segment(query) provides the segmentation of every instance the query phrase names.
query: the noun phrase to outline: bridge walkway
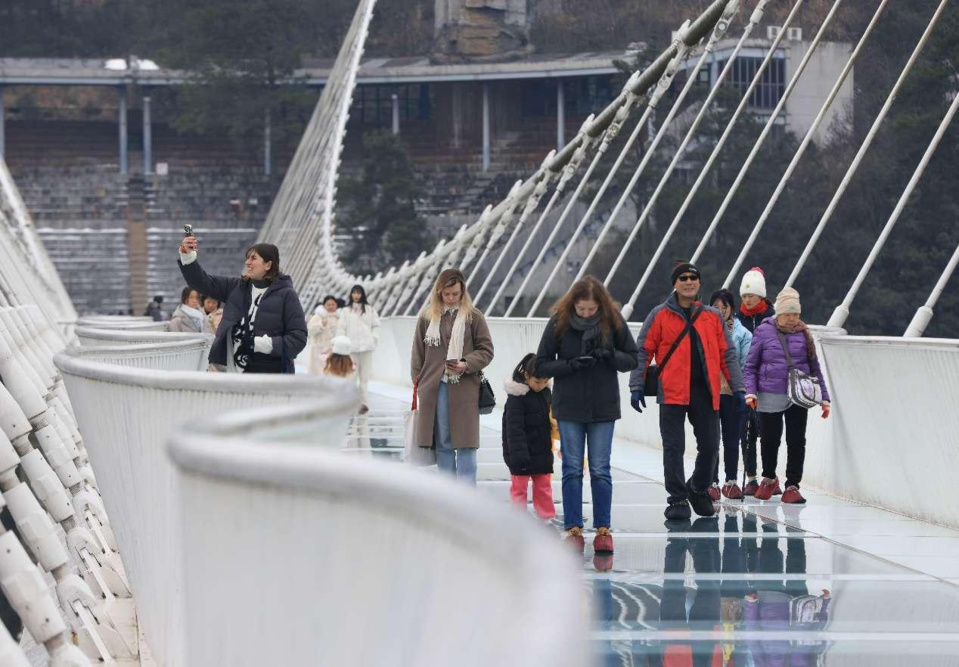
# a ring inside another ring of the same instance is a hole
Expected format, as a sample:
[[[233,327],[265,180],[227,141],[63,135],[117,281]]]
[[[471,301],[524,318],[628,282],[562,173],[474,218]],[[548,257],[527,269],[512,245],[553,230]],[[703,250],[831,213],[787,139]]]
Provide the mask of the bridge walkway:
[[[784,506],[778,501],[724,501],[716,517],[666,523],[662,515],[665,504],[660,451],[618,439],[613,448],[613,528],[616,548],[612,556],[592,553],[591,509],[583,507],[588,546],[583,556],[584,599],[591,602],[593,618],[591,639],[598,665],[647,665],[666,655],[685,655],[693,664],[720,665],[724,649],[730,664],[841,665],[959,665],[959,532],[804,488],[806,506]],[[409,401],[408,388],[373,382],[370,414],[354,419],[346,448],[356,455],[398,457],[404,440],[403,417]],[[477,492],[508,503],[509,474],[501,455],[499,412],[483,418]],[[558,514],[552,525],[559,535],[563,525],[559,460],[552,488]],[[584,503],[590,503],[588,476],[584,483]],[[753,622],[749,605],[758,605],[758,618]],[[530,530],[541,529],[531,519]],[[745,600],[755,594],[757,603]]]

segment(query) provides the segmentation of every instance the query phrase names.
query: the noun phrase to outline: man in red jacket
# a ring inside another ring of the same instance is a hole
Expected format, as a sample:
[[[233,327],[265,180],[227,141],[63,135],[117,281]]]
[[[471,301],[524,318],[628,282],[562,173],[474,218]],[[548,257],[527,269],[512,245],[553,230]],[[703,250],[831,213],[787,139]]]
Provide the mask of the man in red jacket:
[[[650,312],[637,339],[639,365],[630,377],[631,401],[633,408],[640,412],[645,405],[644,394],[648,366],[654,358],[658,363],[658,399],[663,450],[664,473],[669,505],[664,513],[667,519],[682,519],[691,517],[690,505],[699,516],[711,516],[716,512],[707,492],[719,450],[720,428],[718,412],[720,400],[720,372],[725,377],[739,400],[744,401],[745,389],[735,346],[719,312],[700,303],[697,298],[701,283],[699,270],[690,262],[677,262],[672,273],[673,292],[667,300]],[[685,421],[688,416],[697,441],[697,456],[692,477],[687,482],[684,471]]]

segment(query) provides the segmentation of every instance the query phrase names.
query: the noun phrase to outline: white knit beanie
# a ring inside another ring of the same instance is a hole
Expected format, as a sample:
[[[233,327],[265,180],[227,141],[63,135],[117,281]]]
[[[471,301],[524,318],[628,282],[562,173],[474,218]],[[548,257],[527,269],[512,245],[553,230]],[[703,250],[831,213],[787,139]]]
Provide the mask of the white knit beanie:
[[[740,295],[743,296],[749,294],[755,295],[765,299],[767,295],[765,277],[762,269],[758,267],[754,267],[745,273],[741,284]]]
[[[778,294],[775,303],[775,314],[778,316],[784,314],[801,314],[801,308],[799,294],[794,288],[786,287]]]
[[[331,350],[333,354],[344,356],[349,356],[352,351],[352,346],[350,338],[346,336],[337,336],[332,339],[331,344],[332,348]]]

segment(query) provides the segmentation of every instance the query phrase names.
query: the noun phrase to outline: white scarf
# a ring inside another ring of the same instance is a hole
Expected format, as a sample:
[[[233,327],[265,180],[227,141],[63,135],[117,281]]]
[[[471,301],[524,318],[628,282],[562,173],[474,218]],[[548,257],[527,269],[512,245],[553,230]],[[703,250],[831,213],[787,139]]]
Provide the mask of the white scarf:
[[[181,304],[180,308],[182,312],[192,320],[196,326],[199,333],[210,333],[210,324],[208,319],[200,310],[191,307],[186,304]]]
[[[455,317],[446,355],[446,359],[462,359],[465,340],[467,317],[458,309],[445,307],[443,313],[454,312]],[[440,328],[441,318],[431,319],[424,340],[425,344],[430,347],[439,347],[441,343],[441,333]],[[461,375],[445,370],[445,377],[446,381],[453,384],[459,383]]]

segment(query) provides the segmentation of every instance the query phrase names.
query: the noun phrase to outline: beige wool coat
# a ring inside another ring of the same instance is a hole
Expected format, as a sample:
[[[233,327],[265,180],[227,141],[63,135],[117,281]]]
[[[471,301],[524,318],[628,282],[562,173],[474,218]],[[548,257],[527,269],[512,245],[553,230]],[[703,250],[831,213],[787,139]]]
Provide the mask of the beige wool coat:
[[[480,439],[478,406],[480,382],[479,372],[491,363],[494,353],[492,340],[487,323],[481,312],[474,310],[472,321],[466,330],[463,353],[468,369],[459,382],[449,384],[451,432],[453,448],[474,448],[479,446]],[[446,356],[454,321],[454,313],[444,313],[441,322],[441,344],[437,347],[427,346],[424,342],[430,319],[421,315],[418,321],[412,345],[411,362],[411,380],[415,382],[419,376],[418,395],[418,407],[415,426],[415,444],[421,447],[432,447],[439,385],[446,366]]]

